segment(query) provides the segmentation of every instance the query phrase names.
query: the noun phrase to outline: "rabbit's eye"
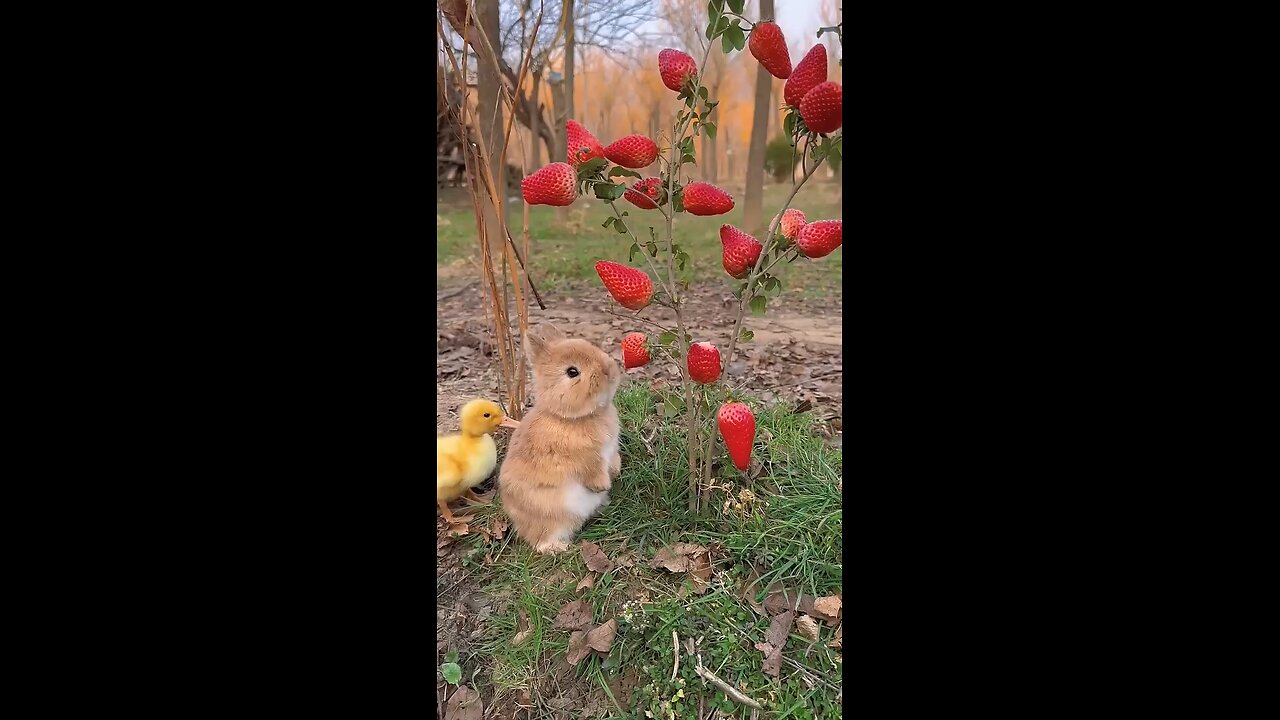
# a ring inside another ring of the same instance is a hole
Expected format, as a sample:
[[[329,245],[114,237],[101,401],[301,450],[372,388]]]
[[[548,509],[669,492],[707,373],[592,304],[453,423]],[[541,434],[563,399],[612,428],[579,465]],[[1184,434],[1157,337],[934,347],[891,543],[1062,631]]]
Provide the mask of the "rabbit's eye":
[[[567,375],[571,378],[575,378],[579,376],[579,370],[575,367],[570,366],[567,370]]]

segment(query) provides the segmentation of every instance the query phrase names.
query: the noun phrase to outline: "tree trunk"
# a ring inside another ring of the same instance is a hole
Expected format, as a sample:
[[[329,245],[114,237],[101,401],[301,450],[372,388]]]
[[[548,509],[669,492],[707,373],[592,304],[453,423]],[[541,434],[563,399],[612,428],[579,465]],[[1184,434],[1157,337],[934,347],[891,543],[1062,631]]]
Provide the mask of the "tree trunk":
[[[552,98],[552,112],[555,142],[550,157],[550,162],[566,162],[567,156],[567,139],[565,125],[566,117],[565,108],[564,85],[563,79],[548,81]],[[568,209],[564,207],[556,207],[554,214],[556,223],[562,225],[568,222]]]
[[[541,114],[538,105],[541,76],[541,72],[532,72],[531,83],[531,96],[529,103],[532,109],[530,113],[530,135],[531,157],[528,172],[532,173],[541,167],[539,142],[540,138],[539,134],[541,121]]]
[[[502,149],[505,123],[503,105],[500,101],[500,90],[503,79],[499,68],[491,62],[479,62],[477,69],[478,99],[477,115],[480,131],[483,135],[488,153],[487,162],[496,189],[503,197],[495,198],[499,208],[505,208],[505,164]],[[476,0],[476,11],[480,26],[492,41],[500,37],[500,29],[498,0]],[[500,248],[505,238],[493,208],[486,202],[485,207],[485,225],[491,246]]]
[[[576,24],[574,20],[574,0],[565,0],[564,10],[565,34],[565,60],[564,64],[565,100],[566,119],[576,117],[574,99],[576,41],[574,29]],[[559,130],[563,133],[563,122]]]
[[[751,137],[748,155],[744,207],[744,226],[748,233],[758,234],[766,227],[762,221],[763,207],[764,164],[767,139],[768,113],[772,111],[770,101],[772,76],[756,63],[756,84]],[[761,17],[774,17],[774,0],[760,0],[760,9]]]

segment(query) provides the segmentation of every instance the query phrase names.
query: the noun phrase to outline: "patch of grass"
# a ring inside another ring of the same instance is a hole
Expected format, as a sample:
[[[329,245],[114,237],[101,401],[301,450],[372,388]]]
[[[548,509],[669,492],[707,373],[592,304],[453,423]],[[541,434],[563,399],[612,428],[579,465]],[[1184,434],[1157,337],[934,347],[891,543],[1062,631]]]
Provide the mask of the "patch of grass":
[[[812,431],[812,417],[753,403],[758,419],[756,451],[764,462],[763,474],[749,483],[727,463],[710,512],[695,516],[687,511],[687,470],[680,419],[660,419],[654,405],[661,400],[644,386],[627,385],[616,397],[622,428],[623,473],[612,489],[610,506],[582,530],[577,539],[595,541],[614,562],[631,560],[597,579],[593,587],[576,591],[575,584],[588,573],[578,549],[556,556],[540,556],[512,534],[492,543],[472,535],[466,560],[495,605],[467,662],[487,663],[492,686],[500,697],[528,689],[538,716],[566,686],[604,693],[612,717],[622,718],[695,717],[701,700],[707,710],[716,705],[740,718],[750,717],[750,709],[737,705],[696,675],[684,656],[674,682],[671,631],[696,640],[705,666],[765,706],[761,718],[832,718],[840,715],[838,650],[826,647],[835,629],[824,626],[817,644],[794,633],[786,646],[781,674],[777,680],[762,673],[763,656],[753,645],[762,642],[770,620],[754,612],[739,594],[740,579],[763,573],[761,588],[773,581],[818,597],[841,590],[841,450],[827,447]],[[597,625],[617,617],[620,631],[608,657],[590,655],[575,668],[564,661],[569,633],[551,628],[560,607],[578,597],[588,598]],[[723,546],[709,589],[699,595],[686,575],[647,566],[657,549],[675,542]],[[501,513],[497,503],[477,509],[473,527],[489,525]],[[511,643],[520,626],[521,611],[528,617],[529,639],[517,646]],[[615,694],[610,686],[624,673],[636,682],[627,692]]]
[[[568,209],[571,219],[570,227],[560,227],[555,221],[555,209],[547,206],[530,207],[530,268],[536,283],[552,288],[584,281],[597,281],[593,263],[604,258],[648,270],[645,261],[637,254],[633,262],[628,260],[631,237],[601,225],[613,213],[603,201],[591,197],[581,199]],[[675,241],[692,257],[680,278],[691,282],[726,278],[721,263],[720,226],[725,223],[741,227],[743,222],[742,197],[735,198],[739,206],[725,215],[704,218],[681,213],[674,221]],[[479,254],[473,209],[468,205],[437,208],[438,216],[446,221],[437,225],[437,267],[478,261]],[[817,261],[798,260],[785,269],[777,268],[789,288],[799,288],[816,295],[841,287],[843,253],[838,252]],[[792,206],[804,211],[810,220],[841,218],[835,184],[813,181],[800,190]],[[618,209],[629,213],[626,219],[642,245],[649,240],[649,226],[654,227],[660,247],[665,236],[665,220],[656,210],[644,211],[620,199]],[[768,185],[765,189],[763,222],[768,223],[790,193],[790,185]],[[508,224],[520,244],[523,204],[509,203]]]

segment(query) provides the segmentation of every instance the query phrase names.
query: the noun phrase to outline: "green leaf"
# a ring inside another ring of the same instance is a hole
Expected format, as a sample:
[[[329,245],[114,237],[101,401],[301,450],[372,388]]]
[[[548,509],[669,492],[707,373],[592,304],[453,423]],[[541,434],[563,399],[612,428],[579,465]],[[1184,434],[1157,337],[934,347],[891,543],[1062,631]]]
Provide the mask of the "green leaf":
[[[683,197],[683,188],[678,188],[675,193],[675,197],[672,204],[674,212],[684,212]]]
[[[624,221],[620,219],[616,219],[614,226],[615,231],[619,234],[625,234],[629,232],[629,228],[625,225]]]
[[[658,251],[658,247],[656,243],[651,241],[646,243],[646,247],[651,257],[656,257]]]
[[[441,671],[444,678],[449,684],[458,685],[462,677],[462,671],[458,663],[444,663],[441,667]]]
[[[703,126],[708,138],[714,140],[716,135],[717,127],[712,123],[705,123]]]
[[[599,183],[594,186],[594,195],[599,199],[607,201],[615,200],[621,197],[625,193],[626,187],[619,184]]]
[[[670,403],[664,403],[664,415],[669,418],[676,416],[679,412],[679,410],[674,404],[669,402]]]
[[[619,166],[615,166],[609,170],[607,177],[613,178],[612,177],[626,176],[638,178],[642,177],[640,174],[632,170]]]
[[[596,172],[604,167],[609,161],[604,158],[594,158],[578,166],[577,171],[577,177],[580,180],[593,176]]]
[[[444,660],[445,663],[457,663],[459,658],[459,654],[456,648],[455,650],[451,650],[445,655]]]
[[[640,246],[636,243],[633,242],[631,246],[628,258],[628,263],[633,262],[635,253],[642,251],[641,250]]]
[[[746,46],[746,37],[744,31],[737,20],[726,30],[725,34],[731,38],[734,48],[740,51]]]
[[[793,137],[795,133],[795,123],[796,117],[794,112],[788,112],[784,120],[784,135],[789,138]]]
[[[656,244],[656,234],[655,229],[651,226],[649,226],[648,230],[649,228],[651,238],[651,242],[655,242]]]
[[[698,88],[698,94],[701,99],[705,101],[708,95],[707,87],[703,86]]]
[[[690,255],[682,250],[676,253],[676,257],[679,269],[682,271],[686,268],[686,264],[690,259]]]
[[[659,336],[659,345],[670,345],[675,341],[676,335],[674,332],[666,331]]]
[[[739,338],[739,342],[749,342],[753,339],[754,335],[753,331],[743,329],[740,334]]]
[[[734,50],[735,46],[728,31],[720,36],[722,47],[722,52],[727,55]]]
[[[706,109],[708,112],[710,111],[720,104],[720,101],[716,100],[706,102]]]
[[[765,296],[759,295],[752,298],[750,304],[752,315],[761,316],[765,314],[767,300]]]
[[[728,4],[731,11],[737,14],[742,15],[745,4],[745,0],[728,0]]]
[[[602,225],[603,228],[607,228],[618,218],[611,216],[606,218],[606,219]]]

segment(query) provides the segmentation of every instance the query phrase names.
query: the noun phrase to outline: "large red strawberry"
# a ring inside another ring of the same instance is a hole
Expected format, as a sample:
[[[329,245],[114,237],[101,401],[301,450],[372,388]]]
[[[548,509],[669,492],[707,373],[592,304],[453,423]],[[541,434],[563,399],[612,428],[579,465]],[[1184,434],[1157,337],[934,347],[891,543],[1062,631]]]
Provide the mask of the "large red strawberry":
[[[757,239],[745,232],[726,223],[720,227],[720,237],[723,247],[722,264],[727,273],[738,279],[746,278],[757,262],[763,249],[762,245]]]
[[[683,194],[683,202],[685,211],[693,215],[704,216],[712,216],[726,213],[733,209],[734,205],[733,198],[723,190],[711,184],[702,182],[694,182],[684,187]]]
[[[807,224],[801,230],[795,241],[797,246],[806,257],[813,258],[820,258],[828,255],[842,244],[842,220],[826,220]]]
[[[576,121],[569,119],[566,123],[568,161],[575,167],[592,159],[605,157],[603,148],[595,137]]]
[[[522,194],[526,203],[533,205],[569,206],[576,200],[576,173],[568,163],[554,162],[540,169],[533,174],[522,179],[521,184]]]
[[[687,361],[690,378],[696,382],[706,384],[714,382],[719,376],[721,371],[721,357],[719,351],[713,344],[706,342],[701,342],[690,345]]]
[[[827,79],[827,66],[826,45],[818,44],[813,47],[795,67],[784,86],[784,99],[786,105],[798,107],[806,93]]]
[[[820,133],[830,133],[840,128],[842,124],[842,85],[828,81],[819,84],[805,94],[800,103],[800,114],[806,126],[812,131]]]
[[[612,162],[624,167],[634,169],[643,168],[653,163],[658,158],[659,150],[655,142],[646,136],[638,134],[632,134],[624,137],[604,148],[604,155]]]
[[[749,467],[756,426],[754,415],[748,406],[738,401],[722,405],[717,416],[718,426],[733,463],[739,470],[746,471]]]
[[[624,337],[621,344],[623,355],[624,369],[638,368],[650,362],[651,356],[646,344],[646,336],[642,333],[631,333]]]
[[[648,275],[640,270],[609,261],[598,261],[595,266],[596,270],[607,290],[618,303],[628,309],[636,311],[641,310],[649,304],[654,291],[652,283]]]
[[[802,211],[793,208],[789,208],[783,212],[779,224],[777,215],[771,224],[775,226],[782,236],[790,240],[794,240],[799,232],[806,222],[806,217]]]
[[[658,59],[658,66],[663,83],[669,89],[679,92],[686,82],[696,78],[697,72],[696,62],[690,55],[678,50],[667,48],[659,52]]]
[[[636,182],[624,194],[624,198],[641,209],[654,209],[658,208],[657,201],[661,195],[662,190],[661,179],[656,177],[649,177]]]
[[[788,48],[781,28],[775,22],[762,22],[755,25],[751,31],[748,45],[751,53],[770,74],[779,79],[788,79],[792,71]]]

